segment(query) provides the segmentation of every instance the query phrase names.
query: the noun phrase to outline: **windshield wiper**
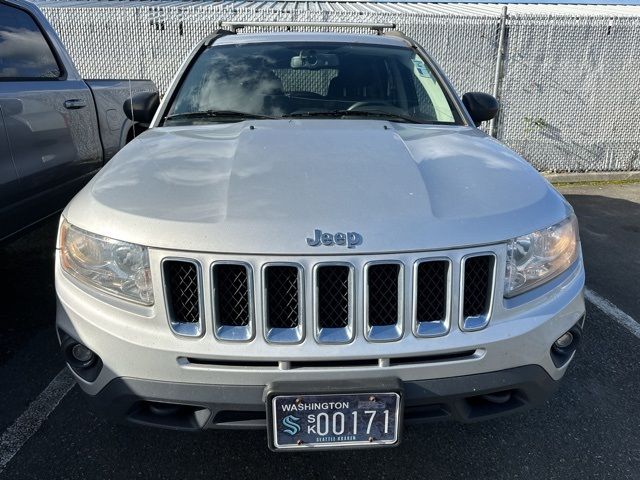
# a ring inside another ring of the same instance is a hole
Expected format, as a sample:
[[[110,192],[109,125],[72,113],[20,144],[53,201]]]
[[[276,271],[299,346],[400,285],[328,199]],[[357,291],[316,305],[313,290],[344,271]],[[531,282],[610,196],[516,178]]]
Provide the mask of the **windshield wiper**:
[[[296,112],[286,115],[290,117],[316,117],[323,116],[336,117],[353,116],[376,117],[394,118],[395,119],[417,124],[428,123],[419,120],[413,117],[381,110],[348,110],[343,110],[312,111],[300,112]]]
[[[166,117],[165,120],[196,119],[218,119],[216,118],[225,119],[229,118],[252,119],[272,119],[276,117],[259,114],[230,110],[207,110],[205,111],[197,111],[173,114]]]

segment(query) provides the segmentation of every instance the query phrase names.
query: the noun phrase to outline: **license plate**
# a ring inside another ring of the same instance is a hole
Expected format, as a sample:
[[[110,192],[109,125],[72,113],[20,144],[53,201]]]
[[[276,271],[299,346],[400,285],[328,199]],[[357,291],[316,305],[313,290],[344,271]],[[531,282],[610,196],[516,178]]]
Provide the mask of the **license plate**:
[[[271,397],[272,441],[274,449],[327,448],[392,445],[398,443],[400,397],[398,393],[369,393],[363,394],[286,395]]]

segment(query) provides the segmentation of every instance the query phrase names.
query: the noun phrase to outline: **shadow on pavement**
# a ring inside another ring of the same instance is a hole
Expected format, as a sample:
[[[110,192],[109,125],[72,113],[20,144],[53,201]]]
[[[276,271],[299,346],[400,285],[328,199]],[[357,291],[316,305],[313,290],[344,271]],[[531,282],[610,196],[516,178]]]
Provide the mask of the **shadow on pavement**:
[[[24,235],[15,239],[11,242],[0,246],[0,276],[3,280],[0,314],[0,365],[6,360],[20,350],[21,346],[38,331],[44,328],[53,330],[55,315],[54,266],[55,246],[58,219],[57,215]]]

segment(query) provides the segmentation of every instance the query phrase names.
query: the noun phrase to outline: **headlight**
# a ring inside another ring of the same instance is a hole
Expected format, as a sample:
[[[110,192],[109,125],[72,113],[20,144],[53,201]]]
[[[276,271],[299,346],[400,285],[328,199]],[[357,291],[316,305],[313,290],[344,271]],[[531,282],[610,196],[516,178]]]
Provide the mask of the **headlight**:
[[[511,297],[533,288],[551,279],[562,272],[577,259],[579,241],[577,219],[573,215],[563,221],[550,227],[514,239],[509,242],[507,248],[507,257],[505,277],[505,297]]]
[[[152,305],[154,300],[147,248],[142,246],[116,240],[90,233],[75,227],[64,220],[61,225],[59,238],[60,257],[62,269],[78,279],[92,286],[122,298],[146,305]]]

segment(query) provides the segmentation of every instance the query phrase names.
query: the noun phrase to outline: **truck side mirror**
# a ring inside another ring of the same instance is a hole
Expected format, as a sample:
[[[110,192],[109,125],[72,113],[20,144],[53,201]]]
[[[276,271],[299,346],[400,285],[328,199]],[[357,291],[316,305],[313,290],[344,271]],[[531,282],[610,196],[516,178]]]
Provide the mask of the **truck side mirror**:
[[[125,101],[123,105],[124,112],[127,118],[137,123],[150,124],[159,105],[159,94],[156,92],[140,92]]]
[[[464,94],[462,101],[470,115],[476,126],[478,126],[483,122],[493,119],[497,115],[499,108],[499,101],[491,95],[479,92],[471,92]]]

